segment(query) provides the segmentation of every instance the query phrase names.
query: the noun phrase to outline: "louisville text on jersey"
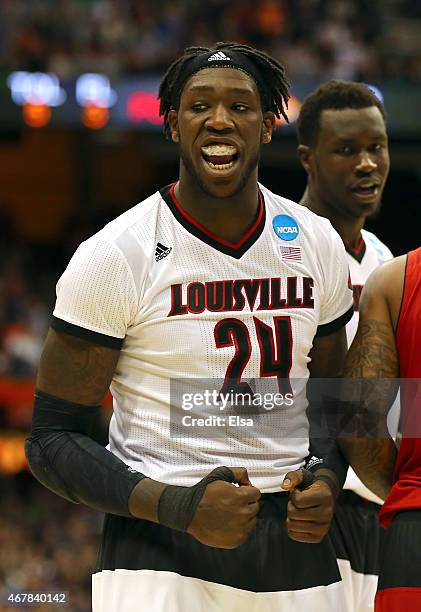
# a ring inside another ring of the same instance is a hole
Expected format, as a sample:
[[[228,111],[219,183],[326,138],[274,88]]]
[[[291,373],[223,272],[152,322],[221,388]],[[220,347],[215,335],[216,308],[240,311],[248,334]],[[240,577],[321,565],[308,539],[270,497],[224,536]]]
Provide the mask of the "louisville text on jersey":
[[[359,311],[359,305],[362,291],[364,287],[363,285],[359,284],[354,284],[356,285],[352,285],[353,295],[353,310],[355,311]]]
[[[273,310],[295,308],[314,308],[313,288],[314,284],[313,278],[292,276],[284,278],[247,279],[235,280],[222,280],[207,282],[192,282],[187,285],[177,284],[171,286],[171,308],[167,316],[183,315],[189,313],[197,314],[206,311],[217,312],[241,311],[249,308],[251,312],[257,310]]]

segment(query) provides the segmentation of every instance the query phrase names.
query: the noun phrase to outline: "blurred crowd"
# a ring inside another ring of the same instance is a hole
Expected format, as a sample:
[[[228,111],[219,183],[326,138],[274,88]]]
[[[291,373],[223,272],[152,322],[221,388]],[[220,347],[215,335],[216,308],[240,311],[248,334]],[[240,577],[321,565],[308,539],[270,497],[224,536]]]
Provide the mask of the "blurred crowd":
[[[1,239],[0,244],[0,376],[26,379],[33,378],[37,370],[41,349],[50,320],[52,299],[54,299],[54,266],[51,255],[44,255],[41,249],[37,249],[26,242],[14,231],[13,225],[8,217],[0,214]]]
[[[27,591],[36,592],[60,591],[69,593],[70,607],[47,605],[34,606],[30,608],[34,612],[49,612],[57,610],[72,610],[72,612],[89,612],[91,608],[91,575],[94,571],[98,546],[98,541],[102,517],[82,506],[71,504],[51,493],[36,482],[27,473],[13,479],[0,476],[0,491],[2,502],[0,506],[0,611],[17,610],[16,606],[7,606],[7,600],[10,594]]]
[[[410,0],[235,0],[80,0],[0,0],[0,67],[6,70],[51,71],[64,78],[86,71],[102,72],[114,76],[162,71],[187,45],[205,46],[219,40],[232,40],[257,46],[269,52],[286,64],[291,79],[309,76],[319,81],[334,78],[371,81],[382,79],[421,81],[421,39],[419,35],[421,3]]]
[[[48,325],[48,317],[45,300],[37,288],[30,283],[35,279],[33,274],[35,263],[27,246],[11,233],[8,219],[1,216],[0,221],[2,228],[2,239],[0,247],[0,376],[12,376],[18,378],[29,378],[34,375],[38,364],[43,338]]]
[[[89,220],[83,219],[76,213],[68,219],[62,234],[50,243],[31,243],[20,234],[9,214],[0,212],[0,377],[19,379],[34,379],[38,368],[40,355],[46,334],[48,330],[55,301],[55,289],[56,283],[78,245],[85,239],[97,231],[111,219],[100,213]],[[0,407],[0,427],[1,425],[1,405]]]

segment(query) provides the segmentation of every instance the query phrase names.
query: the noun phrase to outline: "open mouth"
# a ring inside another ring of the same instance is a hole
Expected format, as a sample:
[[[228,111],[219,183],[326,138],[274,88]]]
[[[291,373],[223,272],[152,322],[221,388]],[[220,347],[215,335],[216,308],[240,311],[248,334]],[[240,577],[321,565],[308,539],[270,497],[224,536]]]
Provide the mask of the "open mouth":
[[[239,156],[238,152],[235,146],[226,144],[213,144],[201,147],[202,155],[208,166],[214,170],[228,170],[233,167]]]
[[[354,194],[361,198],[371,198],[377,196],[379,188],[379,183],[368,183],[366,184],[362,184],[355,187],[352,190]]]

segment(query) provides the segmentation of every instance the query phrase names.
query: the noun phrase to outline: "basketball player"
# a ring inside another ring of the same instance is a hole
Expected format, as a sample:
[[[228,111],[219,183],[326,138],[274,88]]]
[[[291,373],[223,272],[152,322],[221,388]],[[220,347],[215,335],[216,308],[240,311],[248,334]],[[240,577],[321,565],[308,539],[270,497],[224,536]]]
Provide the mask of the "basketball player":
[[[421,248],[385,264],[374,272],[367,283],[362,295],[358,330],[346,361],[345,375],[351,379],[363,379],[363,410],[357,416],[362,431],[373,431],[373,424],[380,435],[341,439],[341,445],[354,469],[370,489],[386,500],[380,512],[381,524],[387,528],[382,554],[378,589],[375,607],[376,612],[407,612],[421,609],[421,434],[419,410],[421,403],[421,360],[419,348],[421,341]],[[401,413],[402,437],[398,453],[394,443],[388,434],[386,419],[391,399],[385,384],[399,377],[401,381]]]
[[[343,240],[347,253],[354,298],[354,316],[346,326],[348,345],[352,343],[358,324],[358,308],[361,291],[371,272],[387,260],[392,258],[391,252],[374,234],[363,229],[366,220],[379,212],[383,190],[389,171],[388,141],[383,105],[365,84],[331,81],[322,85],[304,100],[297,123],[299,144],[298,151],[301,162],[308,175],[308,182],[301,203],[316,213],[328,218]],[[378,577],[380,528],[377,515],[382,500],[367,489],[350,468],[343,492],[339,495],[331,535],[336,551],[350,612],[365,612],[373,609]]]
[[[159,92],[166,134],[180,147],[180,181],[160,190],[106,226],[78,248],[58,284],[53,323],[44,348],[39,371],[32,432],[26,446],[27,457],[36,478],[58,494],[106,513],[97,571],[93,578],[93,608],[95,612],[170,612],[276,610],[336,611],[344,608],[342,585],[328,533],[336,497],[345,477],[342,455],[327,443],[311,462],[315,483],[303,467],[309,451],[309,427],[306,415],[305,383],[310,371],[314,377],[336,376],[343,365],[346,349],[345,325],[352,316],[352,292],[348,286],[348,268],[343,244],[329,223],[307,209],[274,194],[257,182],[260,146],[270,142],[275,116],[284,115],[288,92],[283,67],[268,55],[246,46],[220,42],[213,48],[191,48],[169,67]],[[108,451],[92,441],[89,432],[110,382],[114,403]],[[230,421],[220,402],[229,396],[234,410],[241,395],[249,396],[249,404]],[[260,392],[280,403],[249,409]],[[205,419],[199,409],[210,396],[214,398]]]

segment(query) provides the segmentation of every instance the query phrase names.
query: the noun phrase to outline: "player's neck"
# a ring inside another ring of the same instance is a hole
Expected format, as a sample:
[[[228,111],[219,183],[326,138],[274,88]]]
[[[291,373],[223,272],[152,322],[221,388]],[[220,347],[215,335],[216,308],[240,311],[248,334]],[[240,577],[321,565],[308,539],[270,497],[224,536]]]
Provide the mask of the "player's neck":
[[[222,239],[235,243],[239,241],[255,223],[259,208],[259,194],[256,175],[250,178],[240,193],[228,198],[216,198],[204,192],[190,180],[183,180],[180,174],[180,180],[175,187],[174,194],[184,211],[209,231]]]
[[[361,231],[364,226],[364,218],[355,218],[340,214],[340,212],[328,206],[307,187],[299,203],[308,208],[318,215],[328,218],[334,228],[338,233],[346,244],[353,248],[357,248],[361,240]]]

